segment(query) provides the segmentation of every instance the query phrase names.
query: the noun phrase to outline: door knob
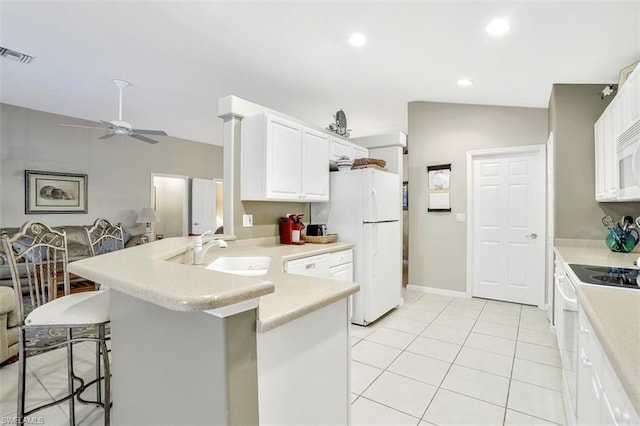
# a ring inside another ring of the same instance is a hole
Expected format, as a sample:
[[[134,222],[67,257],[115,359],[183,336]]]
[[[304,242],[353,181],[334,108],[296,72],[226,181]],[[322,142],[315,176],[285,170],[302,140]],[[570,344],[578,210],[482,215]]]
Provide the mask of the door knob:
[[[196,226],[200,225],[200,223],[196,222],[193,224]]]
[[[537,234],[536,233],[532,233],[530,234],[525,236],[526,238],[535,239],[537,238]]]

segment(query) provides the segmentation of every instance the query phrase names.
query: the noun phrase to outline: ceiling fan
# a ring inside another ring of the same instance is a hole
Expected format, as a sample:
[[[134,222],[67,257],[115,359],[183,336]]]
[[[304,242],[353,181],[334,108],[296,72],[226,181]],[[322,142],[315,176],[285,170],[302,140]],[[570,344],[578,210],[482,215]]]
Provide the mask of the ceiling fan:
[[[130,137],[148,143],[155,144],[159,141],[147,137],[142,135],[148,135],[167,136],[166,132],[159,130],[154,130],[134,129],[131,124],[122,120],[123,89],[129,86],[129,82],[123,80],[115,79],[114,82],[119,89],[119,111],[118,120],[110,121],[98,120],[107,125],[107,128],[65,124],[61,124],[62,126],[99,129],[107,131],[107,134],[97,139],[108,139],[114,136],[121,135]]]

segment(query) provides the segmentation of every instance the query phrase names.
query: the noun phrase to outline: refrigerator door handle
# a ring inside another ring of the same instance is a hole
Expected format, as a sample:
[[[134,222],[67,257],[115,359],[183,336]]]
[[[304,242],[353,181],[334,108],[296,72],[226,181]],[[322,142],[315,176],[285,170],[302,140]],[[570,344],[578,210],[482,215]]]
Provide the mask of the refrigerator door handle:
[[[375,188],[372,188],[372,192],[373,198],[372,196],[373,205],[373,209],[374,221],[377,221],[378,219],[378,205],[377,192]]]
[[[374,223],[373,228],[373,248],[372,253],[375,257],[377,255],[378,241],[378,228]]]

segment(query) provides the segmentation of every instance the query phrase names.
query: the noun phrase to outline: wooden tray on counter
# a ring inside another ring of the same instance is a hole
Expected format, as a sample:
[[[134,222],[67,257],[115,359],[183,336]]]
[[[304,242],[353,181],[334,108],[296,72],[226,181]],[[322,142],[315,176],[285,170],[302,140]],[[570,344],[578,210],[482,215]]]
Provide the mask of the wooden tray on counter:
[[[312,236],[302,235],[303,240],[308,243],[317,244],[322,244],[333,243],[337,241],[338,235],[339,234],[329,234],[325,236]]]

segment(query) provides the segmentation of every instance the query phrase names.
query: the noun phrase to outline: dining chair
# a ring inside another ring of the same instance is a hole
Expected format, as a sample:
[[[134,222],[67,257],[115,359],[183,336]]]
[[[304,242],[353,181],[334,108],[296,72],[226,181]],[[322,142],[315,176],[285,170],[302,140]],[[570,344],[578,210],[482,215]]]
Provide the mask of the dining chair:
[[[124,232],[121,224],[114,225],[106,219],[98,217],[91,228],[84,227],[88,237],[91,256],[103,254],[122,249],[124,248]]]
[[[110,425],[111,392],[110,387],[110,368],[105,329],[110,320],[110,301],[108,291],[90,291],[71,294],[69,284],[67,241],[64,229],[59,232],[40,222],[32,220],[24,224],[14,236],[10,237],[4,232],[1,237],[2,245],[7,256],[16,299],[16,308],[18,320],[19,359],[18,375],[17,424],[22,425],[29,421],[30,416],[37,411],[65,401],[69,402],[69,425],[75,425],[75,401],[99,405],[104,408],[104,425]],[[28,353],[44,351],[66,346],[68,394],[53,401],[26,410],[26,365]],[[96,348],[95,379],[87,382],[74,373],[73,345],[80,342],[95,342]],[[66,329],[66,339],[61,342],[45,345],[40,342],[27,342],[26,331],[31,328],[58,328]],[[97,388],[95,402],[83,398],[83,392],[93,385]],[[80,328],[93,330],[90,334],[77,332]],[[63,295],[59,295],[59,287],[63,288]],[[18,264],[25,265],[20,270]]]

